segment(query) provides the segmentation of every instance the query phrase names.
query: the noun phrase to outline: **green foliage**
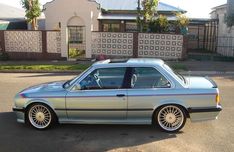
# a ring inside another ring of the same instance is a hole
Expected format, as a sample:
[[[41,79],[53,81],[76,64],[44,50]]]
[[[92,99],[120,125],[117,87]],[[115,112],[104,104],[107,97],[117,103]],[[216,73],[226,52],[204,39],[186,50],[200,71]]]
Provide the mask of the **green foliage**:
[[[184,27],[187,27],[189,23],[189,18],[187,18],[187,16],[180,13],[177,13],[176,15],[177,19],[176,23],[178,27],[179,26],[180,28]]]
[[[24,9],[25,9],[27,21],[30,23],[32,23],[32,27],[35,31],[37,28],[37,16],[38,18],[41,14],[41,12],[39,0],[21,0],[21,4]]]
[[[145,22],[150,21],[153,19],[154,15],[156,12],[156,11],[158,4],[158,0],[142,0],[142,5],[143,9],[142,14],[144,18],[144,20]]]
[[[6,71],[7,70],[27,70],[34,71],[32,70],[45,71],[55,71],[60,70],[58,71],[67,70],[83,70],[87,69],[90,65],[91,64],[76,64],[74,65],[0,65],[0,70]]]
[[[7,53],[5,52],[0,52],[0,61],[4,61],[9,60],[9,57]]]
[[[85,54],[85,51],[83,50],[78,50],[74,48],[70,48],[69,51],[69,57],[71,58],[75,58],[81,56]]]
[[[151,32],[164,33],[168,31],[169,21],[168,21],[166,16],[162,15],[158,15],[160,16],[155,20],[150,22],[149,24],[149,28]]]
[[[234,13],[232,13],[228,15],[225,20],[226,21],[226,25],[229,27],[230,27],[234,26]]]
[[[138,25],[142,27],[140,28],[144,30],[142,31],[147,31],[148,27],[148,22],[149,24],[150,20],[151,22],[154,16],[157,11],[156,8],[157,10],[158,2],[160,0],[142,0],[141,3],[141,4],[143,8],[143,9],[140,13],[141,16],[143,16],[143,20],[142,22],[138,16],[137,21],[140,25]]]

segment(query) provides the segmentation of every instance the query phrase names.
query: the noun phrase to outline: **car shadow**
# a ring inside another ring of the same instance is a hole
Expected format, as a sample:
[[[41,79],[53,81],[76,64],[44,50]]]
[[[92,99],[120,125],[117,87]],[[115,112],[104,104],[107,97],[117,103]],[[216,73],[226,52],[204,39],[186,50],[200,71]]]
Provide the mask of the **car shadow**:
[[[140,145],[159,141],[177,137],[177,134],[172,134],[166,133],[152,126],[148,125],[66,125],[57,125],[51,128],[44,131],[40,131],[28,126],[24,124],[17,123],[15,114],[12,112],[8,112],[6,113],[0,113],[0,151],[12,151],[16,152],[20,151],[35,151],[33,152],[42,151],[83,151],[87,152],[90,151],[106,151],[120,148],[136,146]]]

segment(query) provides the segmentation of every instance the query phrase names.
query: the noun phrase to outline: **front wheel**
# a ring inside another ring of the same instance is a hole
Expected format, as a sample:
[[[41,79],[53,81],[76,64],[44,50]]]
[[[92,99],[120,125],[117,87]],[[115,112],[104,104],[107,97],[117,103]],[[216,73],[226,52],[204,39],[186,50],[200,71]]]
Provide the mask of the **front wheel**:
[[[174,105],[166,105],[157,110],[155,117],[157,123],[159,127],[163,130],[167,132],[177,132],[184,127],[186,120],[186,116],[184,110],[180,106]]]
[[[52,124],[54,120],[54,115],[52,111],[51,111],[49,107],[43,104],[33,104],[33,105],[29,107],[28,112],[27,110],[28,121],[30,124],[32,126],[37,129],[41,130],[49,128]]]

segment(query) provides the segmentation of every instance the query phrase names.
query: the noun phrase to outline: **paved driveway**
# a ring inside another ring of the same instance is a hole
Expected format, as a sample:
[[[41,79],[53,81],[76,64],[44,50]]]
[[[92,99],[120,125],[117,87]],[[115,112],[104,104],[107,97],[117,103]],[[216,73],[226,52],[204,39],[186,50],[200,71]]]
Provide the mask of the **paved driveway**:
[[[110,125],[60,125],[45,131],[38,131],[26,126],[26,125],[16,123],[15,115],[11,111],[12,103],[12,99],[15,94],[22,89],[28,86],[44,82],[68,79],[73,77],[75,75],[41,74],[6,74],[0,73],[0,152],[6,152],[10,151],[15,152],[37,152],[54,151],[58,152],[69,151],[85,152],[94,151],[149,151],[156,152],[165,151],[193,151],[197,152],[212,151],[223,152],[225,151],[230,152],[234,151],[234,76],[214,77],[215,80],[219,85],[222,96],[222,104],[224,108],[217,121],[213,121],[191,124],[188,120],[184,128],[180,133],[174,134],[165,133],[151,126],[144,126]]]

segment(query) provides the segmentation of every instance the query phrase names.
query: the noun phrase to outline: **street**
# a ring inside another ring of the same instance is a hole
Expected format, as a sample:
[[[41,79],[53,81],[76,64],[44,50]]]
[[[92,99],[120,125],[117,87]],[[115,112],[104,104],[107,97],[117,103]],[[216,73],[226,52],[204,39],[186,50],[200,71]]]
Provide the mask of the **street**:
[[[183,151],[190,152],[221,152],[230,152],[234,151],[234,125],[233,121],[234,113],[234,76],[230,75],[217,76],[211,77],[215,80],[219,87],[221,95],[221,103],[223,107],[223,110],[220,114],[218,120],[205,122],[193,123],[188,119],[184,128],[181,132],[174,134],[170,134],[162,132],[158,129],[152,126],[142,125],[59,125],[45,131],[38,131],[24,124],[20,124],[16,122],[16,118],[12,110],[14,94],[29,86],[45,82],[70,79],[76,75],[74,74],[33,73],[0,73],[0,152],[49,152],[55,151],[58,152],[68,152],[111,151],[121,151],[158,152],[169,151],[178,152]]]

